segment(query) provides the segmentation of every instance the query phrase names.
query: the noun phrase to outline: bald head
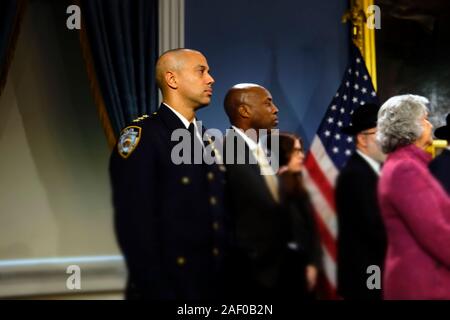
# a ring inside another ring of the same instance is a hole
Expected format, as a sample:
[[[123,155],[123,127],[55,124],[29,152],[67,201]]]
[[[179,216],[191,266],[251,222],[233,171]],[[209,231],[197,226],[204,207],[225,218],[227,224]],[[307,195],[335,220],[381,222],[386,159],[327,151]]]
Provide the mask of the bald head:
[[[162,54],[157,61],[156,66],[156,79],[158,87],[164,92],[166,86],[165,76],[167,72],[175,72],[180,70],[183,66],[188,56],[192,54],[202,54],[195,50],[180,48],[182,49],[175,49],[169,50]]]
[[[235,124],[237,120],[238,122],[240,117],[239,112],[239,107],[246,104],[248,100],[248,96],[251,95],[255,88],[265,89],[261,86],[256,84],[248,83],[241,83],[235,85],[231,88],[230,88],[225,97],[224,102],[225,111],[229,118],[231,123]]]
[[[224,102],[225,111],[230,119],[230,123],[242,129],[252,128],[255,129],[270,129],[276,127],[278,122],[277,118],[278,108],[273,104],[272,97],[269,91],[263,87],[259,85],[251,83],[242,83],[233,86],[227,93]]]
[[[161,55],[156,64],[156,78],[158,86],[161,90],[164,103],[169,105],[188,119],[194,116],[194,111],[210,104],[213,91],[212,87],[214,80],[210,74],[210,69],[205,56],[198,51],[189,49],[177,49],[170,50]]]

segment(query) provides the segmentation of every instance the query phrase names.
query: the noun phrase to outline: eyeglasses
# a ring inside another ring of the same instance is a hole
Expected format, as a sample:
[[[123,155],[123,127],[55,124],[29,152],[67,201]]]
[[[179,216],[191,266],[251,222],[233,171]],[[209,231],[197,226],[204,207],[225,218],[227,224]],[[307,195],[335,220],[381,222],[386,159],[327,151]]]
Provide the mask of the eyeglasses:
[[[376,134],[376,131],[372,132],[362,132],[359,134],[365,135],[369,135]]]

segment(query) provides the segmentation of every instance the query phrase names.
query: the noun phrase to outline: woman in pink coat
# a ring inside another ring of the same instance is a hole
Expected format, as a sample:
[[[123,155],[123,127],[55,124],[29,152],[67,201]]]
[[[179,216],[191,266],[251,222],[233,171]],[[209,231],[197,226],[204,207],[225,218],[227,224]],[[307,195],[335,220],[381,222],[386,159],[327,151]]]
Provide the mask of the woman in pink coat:
[[[378,113],[378,129],[377,138],[384,152],[389,154],[382,170],[378,188],[380,207],[388,238],[388,246],[384,269],[383,281],[384,299],[450,299],[450,199],[440,184],[433,177],[427,167],[431,158],[424,150],[432,141],[432,126],[428,119],[427,98],[413,95],[394,96],[385,102]]]

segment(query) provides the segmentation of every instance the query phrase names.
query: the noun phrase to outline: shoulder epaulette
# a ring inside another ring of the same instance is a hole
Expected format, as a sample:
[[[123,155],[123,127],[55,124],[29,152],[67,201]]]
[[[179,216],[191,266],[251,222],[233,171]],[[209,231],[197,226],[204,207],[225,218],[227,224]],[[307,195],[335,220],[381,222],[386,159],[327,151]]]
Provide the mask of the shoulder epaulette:
[[[158,113],[155,112],[150,116],[146,114],[139,117],[133,120],[131,124],[122,130],[120,134],[119,139],[117,146],[117,150],[120,156],[125,159],[129,157],[138,145],[142,135],[142,127],[141,122],[152,117]]]
[[[147,115],[143,115],[137,118],[132,121],[134,123],[138,123],[150,117]]]

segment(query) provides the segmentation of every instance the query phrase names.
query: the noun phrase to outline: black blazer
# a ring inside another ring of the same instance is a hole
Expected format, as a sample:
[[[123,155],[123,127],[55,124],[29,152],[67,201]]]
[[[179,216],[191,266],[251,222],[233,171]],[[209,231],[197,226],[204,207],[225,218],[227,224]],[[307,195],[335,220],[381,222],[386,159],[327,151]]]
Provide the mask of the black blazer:
[[[245,298],[264,298],[289,296],[290,289],[303,285],[304,278],[300,268],[300,256],[288,248],[291,224],[289,218],[289,214],[284,206],[273,199],[254,157],[244,140],[239,136],[235,136],[236,141],[233,158],[234,164],[226,163],[226,199],[227,207],[232,222],[233,236],[232,240],[233,248],[229,266],[229,276],[227,281],[230,296]],[[238,144],[244,144],[245,164],[236,164]],[[228,133],[224,142],[224,161],[231,150],[226,147],[232,137]]]
[[[286,172],[280,176],[281,187],[284,198],[285,204],[290,212],[291,217],[292,235],[292,241],[295,242],[303,253],[305,258],[305,265],[312,265],[319,269],[322,269],[322,253],[321,244],[316,223],[315,222],[313,209],[308,192],[299,186],[303,183],[301,174]]]
[[[365,273],[370,265],[376,265],[383,269],[386,247],[386,236],[383,222],[380,215],[377,197],[377,188],[378,176],[369,165],[359,154],[355,152],[341,171],[337,179],[336,192],[336,202],[338,218],[338,261],[337,269],[339,294],[346,299],[358,299],[362,300],[375,299],[381,299],[381,290],[371,290],[367,288],[366,282],[370,274]]]
[[[176,129],[185,127],[179,118],[163,104],[159,110],[148,118],[132,124],[141,130],[140,140],[134,152],[126,159],[120,156],[116,147],[112,154],[110,164],[110,173],[112,185],[116,236],[125,259],[128,270],[127,299],[179,299],[188,300],[213,298],[219,296],[221,289],[223,262],[226,246],[226,238],[224,203],[224,174],[217,165],[174,164],[171,159],[171,151],[178,142],[171,140],[171,134]]]
[[[440,181],[442,185],[450,196],[450,150],[445,149],[441,154],[431,161],[429,166],[430,170],[435,177]]]

